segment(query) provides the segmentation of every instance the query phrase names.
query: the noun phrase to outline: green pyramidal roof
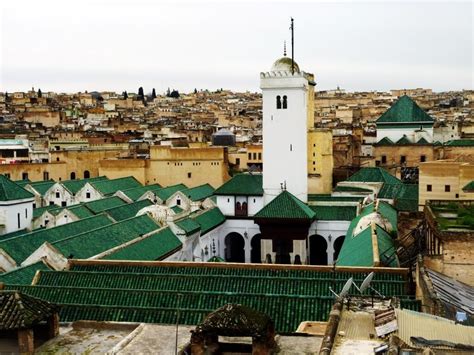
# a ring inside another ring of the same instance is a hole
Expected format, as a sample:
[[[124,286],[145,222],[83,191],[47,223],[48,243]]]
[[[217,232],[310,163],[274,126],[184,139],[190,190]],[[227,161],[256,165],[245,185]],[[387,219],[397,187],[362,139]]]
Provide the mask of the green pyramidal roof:
[[[263,208],[255,215],[255,218],[271,218],[294,219],[313,219],[317,214],[308,206],[303,202],[287,191],[285,190],[279,194],[279,195]]]
[[[382,114],[376,122],[378,124],[399,124],[422,123],[432,124],[434,122],[433,118],[429,115],[421,108],[416,104],[416,102],[409,97],[405,95],[398,99],[386,112]]]
[[[253,196],[262,196],[264,191],[262,186],[263,182],[262,175],[258,174],[237,174],[230,180],[225,183],[216,190],[214,191],[214,195],[230,195]]]
[[[0,201],[8,201],[26,199],[33,198],[34,196],[33,194],[26,190],[22,187],[18,185],[3,175],[0,175]]]
[[[395,143],[401,145],[408,144],[412,144],[412,143],[408,138],[406,135],[404,135]]]
[[[367,167],[361,169],[350,177],[347,181],[360,182],[381,182],[391,184],[401,184],[402,182],[397,178],[392,175],[387,171],[382,168],[378,167]]]
[[[470,192],[474,191],[474,180],[470,182],[463,187],[462,190],[466,192]]]

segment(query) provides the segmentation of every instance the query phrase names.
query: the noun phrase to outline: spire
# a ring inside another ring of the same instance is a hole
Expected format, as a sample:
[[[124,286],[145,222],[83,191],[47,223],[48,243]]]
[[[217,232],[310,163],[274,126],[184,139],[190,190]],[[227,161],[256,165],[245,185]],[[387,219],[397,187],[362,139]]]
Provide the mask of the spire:
[[[284,42],[284,52],[283,54],[286,58],[287,53],[286,52],[286,39]]]
[[[292,74],[294,74],[294,20],[291,16],[291,24],[290,28],[291,32],[291,51],[292,67],[291,65],[292,70]]]

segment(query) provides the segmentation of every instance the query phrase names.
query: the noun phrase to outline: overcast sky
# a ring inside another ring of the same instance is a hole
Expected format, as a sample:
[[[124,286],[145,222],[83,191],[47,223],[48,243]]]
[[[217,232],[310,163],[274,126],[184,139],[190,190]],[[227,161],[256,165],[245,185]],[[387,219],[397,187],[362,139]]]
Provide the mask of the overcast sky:
[[[154,86],[159,93],[169,87],[184,92],[199,89],[225,88],[241,91],[259,91],[259,72],[270,70],[273,61],[282,56],[284,40],[290,41],[289,22],[291,16],[295,17],[295,59],[301,69],[315,74],[318,90],[340,87],[352,91],[423,87],[441,91],[473,88],[473,1],[416,2],[400,1],[259,1],[170,1],[76,0],[2,1],[0,5],[0,91],[28,90],[33,86],[42,90],[67,92],[105,90],[136,92],[140,85],[148,93]]]

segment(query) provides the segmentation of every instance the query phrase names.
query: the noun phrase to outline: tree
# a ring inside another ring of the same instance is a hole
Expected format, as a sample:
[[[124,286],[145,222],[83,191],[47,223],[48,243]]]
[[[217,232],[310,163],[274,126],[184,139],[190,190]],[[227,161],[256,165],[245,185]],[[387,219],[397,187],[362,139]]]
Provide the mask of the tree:
[[[178,91],[173,89],[174,90],[170,93],[169,97],[174,98],[179,98],[180,96],[179,92]]]
[[[197,94],[198,92],[196,87],[194,90],[194,94]]]
[[[166,92],[166,96],[169,97],[170,97],[171,93],[170,90],[169,86]]]
[[[138,98],[139,100],[143,100],[144,98],[144,94],[143,87],[139,87],[138,92]]]
[[[152,90],[152,99],[155,99],[156,97],[156,92],[154,87]]]
[[[128,99],[128,95],[127,91],[125,91],[122,93],[123,97],[124,100]]]
[[[41,98],[42,96],[42,92],[40,88],[39,87],[37,94],[38,98]]]

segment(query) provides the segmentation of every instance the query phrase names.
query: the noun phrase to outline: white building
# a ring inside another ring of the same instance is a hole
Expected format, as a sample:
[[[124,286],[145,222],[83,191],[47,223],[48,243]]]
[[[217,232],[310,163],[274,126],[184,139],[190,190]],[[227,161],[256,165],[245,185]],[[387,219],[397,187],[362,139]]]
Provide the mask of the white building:
[[[25,229],[31,229],[33,211],[34,195],[10,180],[3,175],[0,175],[0,235],[14,232]]]

